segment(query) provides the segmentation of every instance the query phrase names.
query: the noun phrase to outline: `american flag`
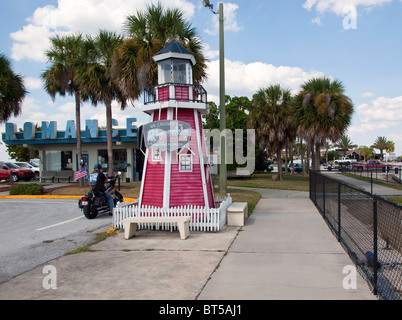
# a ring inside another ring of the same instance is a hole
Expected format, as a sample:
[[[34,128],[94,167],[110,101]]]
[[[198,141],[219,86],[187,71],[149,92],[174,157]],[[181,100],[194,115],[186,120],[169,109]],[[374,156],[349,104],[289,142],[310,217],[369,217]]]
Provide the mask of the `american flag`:
[[[87,174],[86,168],[87,167],[83,166],[80,171],[76,171],[75,174],[75,181],[76,181],[88,175]]]

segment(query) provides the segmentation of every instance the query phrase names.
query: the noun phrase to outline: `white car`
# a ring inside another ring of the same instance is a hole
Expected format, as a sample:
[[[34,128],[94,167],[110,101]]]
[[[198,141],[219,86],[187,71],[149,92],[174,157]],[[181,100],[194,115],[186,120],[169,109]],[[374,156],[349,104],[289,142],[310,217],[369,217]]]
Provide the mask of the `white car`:
[[[14,164],[22,168],[31,169],[35,174],[35,180],[39,180],[40,172],[39,166],[31,162],[15,162]]]

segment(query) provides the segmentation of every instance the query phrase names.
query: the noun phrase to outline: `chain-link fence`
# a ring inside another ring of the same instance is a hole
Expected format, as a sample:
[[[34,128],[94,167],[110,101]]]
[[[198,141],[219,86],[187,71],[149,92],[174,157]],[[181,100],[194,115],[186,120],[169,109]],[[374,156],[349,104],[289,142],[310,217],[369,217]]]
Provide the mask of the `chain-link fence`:
[[[367,281],[375,294],[386,300],[401,300],[402,296],[402,247],[401,243],[402,221],[401,206],[384,198],[344,183],[317,172],[310,171],[310,198],[316,206],[325,220],[356,265],[360,273]]]

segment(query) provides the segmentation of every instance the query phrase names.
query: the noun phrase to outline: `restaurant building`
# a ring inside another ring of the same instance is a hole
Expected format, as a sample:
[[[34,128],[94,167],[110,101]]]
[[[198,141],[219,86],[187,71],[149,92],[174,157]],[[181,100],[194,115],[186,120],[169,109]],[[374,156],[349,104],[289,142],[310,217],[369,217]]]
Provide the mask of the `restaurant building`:
[[[42,121],[40,131],[35,131],[35,124],[31,122],[25,122],[22,128],[17,128],[16,124],[8,122],[5,126],[5,133],[2,134],[2,139],[5,144],[12,145],[19,145],[37,150],[39,151],[40,166],[41,172],[46,171],[52,171],[69,170],[76,171],[81,169],[77,160],[75,126],[75,120],[68,120],[63,131],[58,131],[58,123],[55,121]],[[137,181],[141,178],[143,156],[141,152],[138,148],[138,130],[135,118],[126,118],[125,128],[118,128],[118,122],[113,118],[113,172],[122,171],[123,180],[128,182]],[[98,125],[98,120],[85,120],[85,130],[81,130],[82,152],[82,156],[89,174],[96,163],[101,164],[105,173],[108,168],[107,139],[107,134],[106,129],[100,129]]]

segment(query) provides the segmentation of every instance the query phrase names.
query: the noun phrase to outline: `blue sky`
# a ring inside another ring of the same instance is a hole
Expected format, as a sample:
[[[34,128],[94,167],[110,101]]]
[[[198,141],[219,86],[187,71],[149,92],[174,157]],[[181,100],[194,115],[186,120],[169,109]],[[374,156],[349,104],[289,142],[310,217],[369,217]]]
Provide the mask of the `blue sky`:
[[[226,94],[233,96],[252,96],[258,89],[277,83],[296,92],[300,89],[300,85],[311,77],[326,76],[343,81],[348,96],[354,102],[355,110],[348,134],[356,145],[372,145],[378,136],[385,136],[396,143],[396,156],[402,155],[402,34],[402,21],[400,17],[402,10],[402,0],[244,0],[224,2],[225,26]],[[29,92],[24,102],[22,116],[8,120],[21,128],[24,122],[58,121],[58,129],[64,131],[66,120],[74,120],[74,100],[70,97],[57,97],[54,102],[43,90],[39,77],[46,67],[44,55],[50,35],[76,32],[93,34],[102,29],[121,32],[125,17],[146,6],[152,1],[129,0],[0,0],[0,51],[11,59],[14,70],[25,77],[25,83]],[[202,0],[159,0],[162,4],[181,8],[198,32],[204,44],[205,53],[209,59],[208,68],[209,77],[204,86],[208,92],[209,100],[218,102],[219,86],[218,61],[219,57],[218,18],[202,6]],[[143,101],[139,100],[122,112],[116,103],[113,109],[114,118],[124,127],[126,117],[136,117],[139,124],[148,122],[148,117],[141,110]],[[100,104],[97,108],[85,103],[82,110],[82,119],[98,119],[101,126],[105,124],[105,110]],[[0,161],[8,158],[4,145],[0,145]],[[4,132],[4,124],[0,124],[0,132]],[[219,3],[211,0],[217,10]]]

